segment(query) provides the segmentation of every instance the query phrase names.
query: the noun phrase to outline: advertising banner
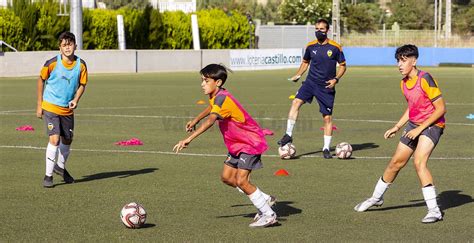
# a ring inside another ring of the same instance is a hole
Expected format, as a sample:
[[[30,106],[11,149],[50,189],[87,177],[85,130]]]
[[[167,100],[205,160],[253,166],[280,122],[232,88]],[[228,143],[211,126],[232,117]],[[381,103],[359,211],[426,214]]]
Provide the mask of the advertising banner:
[[[290,49],[260,49],[238,50],[230,50],[230,68],[233,70],[254,70],[275,69],[294,68],[298,68],[302,61],[303,55],[303,50],[300,48],[294,48]]]

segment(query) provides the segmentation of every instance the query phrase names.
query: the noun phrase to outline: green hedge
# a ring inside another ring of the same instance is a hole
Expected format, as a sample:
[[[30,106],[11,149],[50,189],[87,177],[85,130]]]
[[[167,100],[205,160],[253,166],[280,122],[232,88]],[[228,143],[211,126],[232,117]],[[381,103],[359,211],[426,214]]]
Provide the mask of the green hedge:
[[[120,14],[124,16],[124,23],[127,49],[192,49],[191,14],[186,14],[182,12],[167,12],[161,13],[149,6],[141,10],[129,8],[124,8],[116,10],[109,10],[97,9],[93,10],[83,9],[83,49],[118,49],[116,16]],[[53,50],[58,49],[57,39],[60,33],[69,30],[69,17],[57,16],[59,5],[51,0],[33,3],[23,0],[13,9],[0,9],[0,38],[21,51],[42,50]],[[197,11],[200,34],[201,49],[222,49],[249,48],[249,31],[253,36],[254,29],[248,24],[245,16],[235,11],[228,15],[224,11],[215,9]]]
[[[20,18],[11,11],[0,9],[0,39],[9,44],[17,48],[17,46],[23,46],[23,37],[22,33],[23,29],[23,24]]]

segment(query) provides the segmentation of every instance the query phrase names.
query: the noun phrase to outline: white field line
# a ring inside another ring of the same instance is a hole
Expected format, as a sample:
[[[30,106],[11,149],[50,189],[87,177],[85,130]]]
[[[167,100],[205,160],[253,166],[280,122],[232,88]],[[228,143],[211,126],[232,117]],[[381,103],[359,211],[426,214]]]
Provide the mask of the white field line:
[[[173,152],[161,151],[132,150],[111,150],[89,149],[71,149],[72,151],[87,152],[113,153],[125,153],[148,154],[161,154],[165,155],[188,156],[213,157],[226,157],[226,154],[217,154],[195,153],[185,153],[181,152],[177,154]],[[25,146],[4,145],[0,145],[0,148],[7,149],[20,149],[41,150],[45,150],[45,147]],[[431,160],[474,160],[474,157],[430,157]],[[384,156],[358,156],[351,158],[358,159],[389,159],[392,157]],[[304,155],[300,157],[317,158],[322,158],[321,155]],[[264,154],[263,157],[280,157],[277,155],[272,155]]]
[[[75,114],[76,117],[105,117],[128,118],[143,118],[166,119],[193,119],[195,116],[167,116],[155,115],[157,116],[151,115],[125,115],[103,114]],[[334,121],[360,122],[375,123],[394,123],[398,121],[382,120],[358,119],[333,118]],[[279,118],[265,117],[253,117],[257,120],[278,121],[285,121],[288,119],[283,117]],[[28,116],[34,116],[30,113],[3,113],[5,114],[0,113],[0,115],[5,115]],[[474,123],[451,123],[447,122],[446,125],[470,126],[474,126]],[[322,119],[305,118],[301,118],[297,120],[314,121],[319,121]]]
[[[115,107],[81,107],[80,110],[111,110],[124,109],[122,110],[129,109],[144,109],[165,108],[188,107],[204,107],[204,105],[190,104],[192,105],[170,105],[148,106],[137,106]],[[346,106],[357,105],[355,106],[366,105],[374,106],[377,105],[403,105],[406,103],[336,103],[335,106]],[[288,108],[291,104],[290,102],[283,104],[246,104],[243,106],[288,106]],[[23,110],[10,110],[0,111],[0,113],[4,113],[27,112],[35,112],[35,109],[27,109]],[[446,103],[447,105],[458,106],[474,106],[474,103]]]

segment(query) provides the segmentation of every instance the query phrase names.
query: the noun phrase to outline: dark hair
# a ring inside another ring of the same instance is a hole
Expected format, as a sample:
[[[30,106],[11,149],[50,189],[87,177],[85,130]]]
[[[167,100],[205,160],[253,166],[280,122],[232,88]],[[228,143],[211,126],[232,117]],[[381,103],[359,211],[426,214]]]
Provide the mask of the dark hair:
[[[413,57],[418,58],[419,54],[418,52],[418,48],[414,45],[408,44],[406,45],[404,45],[396,49],[395,56],[395,58],[397,61],[405,57]]]
[[[76,43],[75,36],[74,34],[68,31],[61,33],[58,39],[59,45],[61,44],[63,40],[66,40],[66,42],[71,42],[75,44]]]
[[[316,24],[323,23],[325,24],[327,29],[329,29],[329,22],[325,19],[318,19],[316,23]]]
[[[227,71],[232,72],[232,71],[221,64],[210,64],[200,70],[201,75],[202,75],[207,78],[210,78],[216,80],[216,81],[220,79],[222,82],[221,86],[223,86],[227,78]]]

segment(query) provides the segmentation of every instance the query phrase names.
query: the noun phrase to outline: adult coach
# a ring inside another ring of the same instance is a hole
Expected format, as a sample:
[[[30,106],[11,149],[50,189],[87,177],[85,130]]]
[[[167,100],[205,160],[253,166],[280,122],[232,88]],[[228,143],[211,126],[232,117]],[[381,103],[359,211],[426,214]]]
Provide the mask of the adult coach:
[[[315,34],[317,39],[309,43],[306,48],[303,60],[296,74],[296,75],[289,79],[296,83],[309,67],[309,74],[298,91],[290,109],[287,122],[287,128],[286,133],[278,143],[281,147],[292,142],[292,134],[298,115],[300,107],[305,103],[311,103],[314,96],[317,99],[324,122],[324,137],[323,154],[324,158],[328,159],[332,158],[330,151],[330,145],[332,137],[332,115],[335,96],[335,86],[346,71],[346,65],[345,58],[340,45],[334,41],[327,38],[327,34],[329,29],[329,23],[324,19],[319,19],[315,25]],[[338,62],[339,68],[336,75],[336,68]]]

